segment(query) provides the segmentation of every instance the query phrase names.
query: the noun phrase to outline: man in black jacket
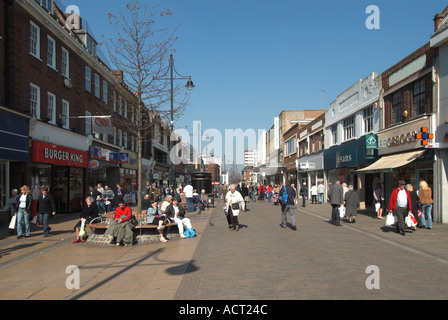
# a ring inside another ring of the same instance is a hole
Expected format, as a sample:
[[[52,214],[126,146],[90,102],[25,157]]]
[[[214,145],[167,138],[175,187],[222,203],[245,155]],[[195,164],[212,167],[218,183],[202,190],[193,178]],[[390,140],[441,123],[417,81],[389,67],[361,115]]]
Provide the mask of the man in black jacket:
[[[56,208],[53,196],[48,193],[48,187],[45,186],[40,189],[42,193],[39,197],[37,201],[37,211],[39,214],[39,220],[43,225],[43,237],[47,237],[49,232],[51,229],[48,224],[49,217],[56,214]]]
[[[282,200],[284,201],[280,201],[281,205],[282,218],[281,219],[281,227],[286,229],[287,223],[287,216],[289,216],[292,227],[293,230],[297,230],[296,224],[295,209],[295,205],[294,201],[296,194],[295,190],[290,186],[287,181],[280,190],[279,195]],[[285,199],[287,194],[287,198],[285,202]]]

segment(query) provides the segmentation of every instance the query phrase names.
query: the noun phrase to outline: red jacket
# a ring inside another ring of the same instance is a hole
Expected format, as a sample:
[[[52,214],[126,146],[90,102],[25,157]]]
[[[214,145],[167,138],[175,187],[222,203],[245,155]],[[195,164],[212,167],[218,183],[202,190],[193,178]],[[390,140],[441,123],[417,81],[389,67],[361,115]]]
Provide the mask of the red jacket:
[[[397,208],[397,203],[398,193],[400,190],[401,189],[397,188],[392,191],[392,192],[389,203],[389,211],[395,211]],[[408,206],[408,210],[411,211],[412,211],[412,206],[411,201],[410,194],[408,190],[404,189],[406,191]]]
[[[123,222],[128,220],[130,219],[132,215],[131,210],[129,206],[125,206],[124,209],[121,209],[119,206],[116,210],[115,215],[115,219],[119,219],[123,214],[124,216],[125,214],[126,218],[122,220]]]

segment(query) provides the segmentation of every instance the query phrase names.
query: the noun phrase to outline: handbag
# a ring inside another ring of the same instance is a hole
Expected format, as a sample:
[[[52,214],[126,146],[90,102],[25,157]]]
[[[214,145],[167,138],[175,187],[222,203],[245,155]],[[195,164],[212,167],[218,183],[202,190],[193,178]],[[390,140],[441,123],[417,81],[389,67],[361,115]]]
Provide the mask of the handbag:
[[[237,201],[237,203],[232,203],[231,208],[232,206],[232,210],[240,210],[240,205]]]
[[[386,218],[385,224],[387,225],[385,226],[391,226],[395,223],[395,219],[393,213],[391,212],[390,211]]]
[[[17,217],[17,213],[15,213],[11,219],[9,226],[9,229],[14,229],[16,224]]]

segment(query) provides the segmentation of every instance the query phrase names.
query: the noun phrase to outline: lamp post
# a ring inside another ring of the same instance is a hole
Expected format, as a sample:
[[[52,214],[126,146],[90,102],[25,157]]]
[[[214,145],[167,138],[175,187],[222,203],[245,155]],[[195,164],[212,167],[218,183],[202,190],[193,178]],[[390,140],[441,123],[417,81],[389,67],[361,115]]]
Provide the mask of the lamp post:
[[[169,64],[169,68],[170,78],[153,78],[159,80],[170,80],[170,100],[171,104],[170,113],[170,124],[171,134],[174,130],[174,80],[188,80],[185,86],[187,89],[192,90],[195,86],[192,81],[190,76],[185,76],[181,75],[175,70],[174,63],[173,55],[170,53]],[[174,164],[171,160],[170,178],[172,187],[175,188],[175,173]],[[170,141],[170,152],[174,146],[174,141]]]

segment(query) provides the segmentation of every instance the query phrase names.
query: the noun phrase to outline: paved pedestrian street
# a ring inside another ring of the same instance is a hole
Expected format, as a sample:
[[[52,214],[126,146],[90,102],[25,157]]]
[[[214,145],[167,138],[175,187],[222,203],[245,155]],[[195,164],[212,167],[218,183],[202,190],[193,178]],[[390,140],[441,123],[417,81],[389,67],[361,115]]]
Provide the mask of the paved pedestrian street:
[[[433,230],[421,229],[414,232],[408,230],[406,236],[398,235],[392,227],[385,227],[384,220],[375,219],[373,212],[360,211],[354,225],[343,221],[341,228],[328,223],[331,209],[329,204],[300,206],[296,208],[297,231],[280,227],[280,207],[267,202],[248,203],[249,211],[239,214],[240,231],[229,231],[222,207],[222,201],[218,201],[216,207],[199,215],[188,214],[199,236],[191,239],[174,239],[164,243],[156,243],[126,247],[95,247],[84,244],[73,244],[76,215],[61,215],[51,220],[52,232],[48,238],[42,238],[41,229],[33,227],[30,239],[20,239],[8,234],[5,224],[0,227],[0,299],[38,300],[116,300],[120,299],[135,300],[269,300],[348,299],[353,300],[384,299],[448,299],[448,294],[448,225],[434,224]],[[76,266],[80,278],[75,277],[76,273],[72,266]]]

